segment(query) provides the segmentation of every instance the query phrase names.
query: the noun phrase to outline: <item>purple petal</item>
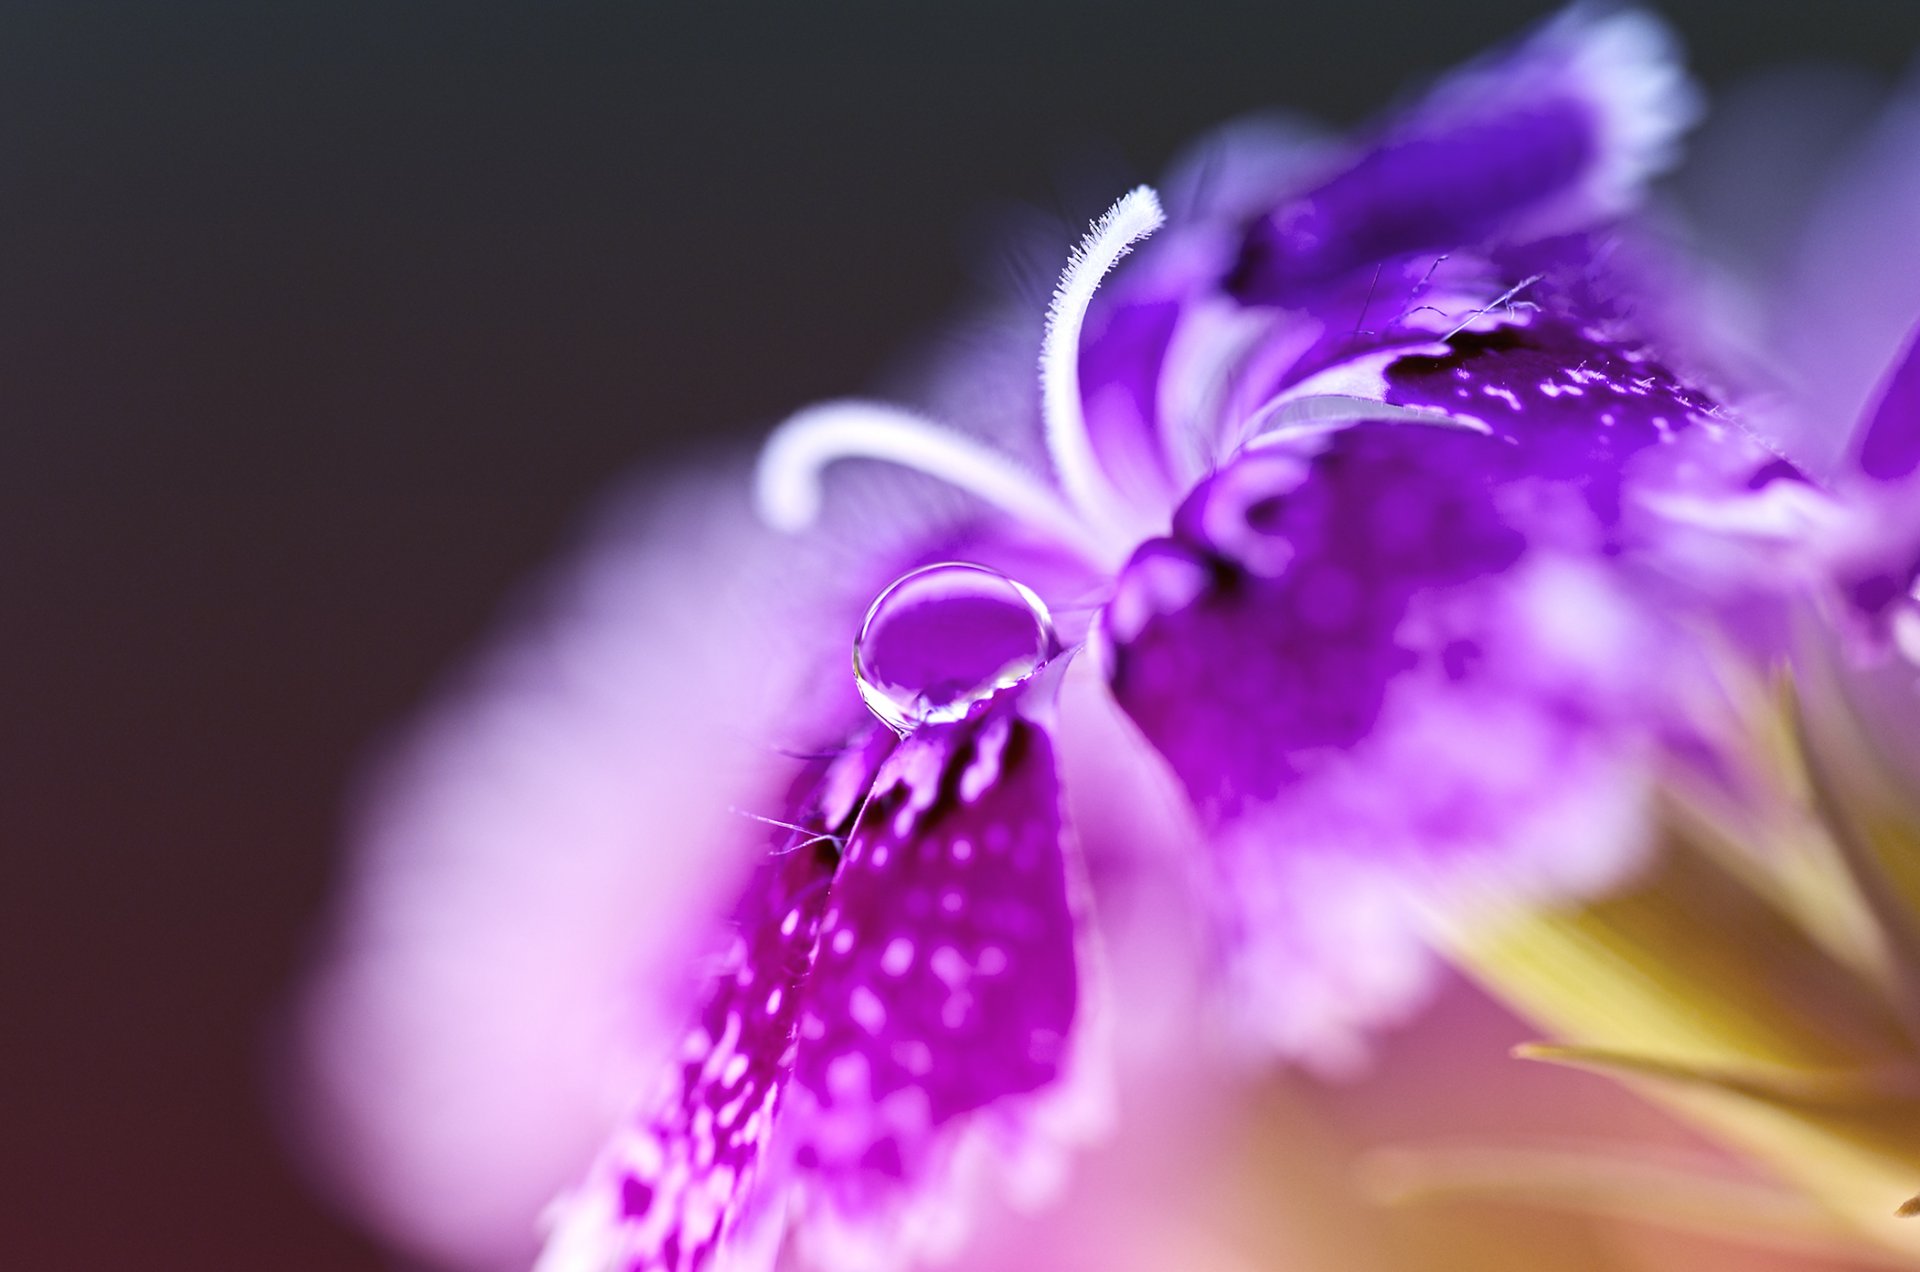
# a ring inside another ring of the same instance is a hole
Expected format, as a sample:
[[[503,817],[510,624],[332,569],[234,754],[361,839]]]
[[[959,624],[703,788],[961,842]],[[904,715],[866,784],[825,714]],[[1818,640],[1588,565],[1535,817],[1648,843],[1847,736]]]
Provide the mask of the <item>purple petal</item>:
[[[790,1204],[816,1211],[798,1238],[816,1261],[831,1267],[854,1245],[876,1258],[934,1241],[957,1222],[947,1203],[968,1131],[1015,1159],[1047,1150],[1032,1134],[1042,1112],[1033,1099],[1063,1084],[1080,1015],[1079,924],[1051,738],[1019,709],[1012,690],[958,723],[924,727],[888,754],[890,734],[832,762],[801,806],[794,831],[755,876],[735,916],[736,938],[721,960],[677,1066],[661,1094],[608,1146],[585,1185],[564,1203],[544,1268],[695,1272],[725,1254],[730,1266],[763,1266],[784,1238]]]
[[[1180,471],[1182,459],[1168,445],[1169,415],[1180,416],[1186,404],[1169,400],[1168,378],[1176,378],[1181,349],[1192,343],[1194,322],[1204,320],[1205,302],[1232,253],[1232,232],[1219,226],[1195,220],[1163,235],[1121,265],[1092,301],[1083,330],[1079,366],[1082,408],[1092,446],[1106,475],[1127,499],[1145,505],[1164,506],[1177,497],[1187,475]]]
[[[1356,745],[1372,730],[1392,683],[1418,662],[1406,628],[1416,598],[1507,572],[1531,549],[1613,555],[1638,540],[1623,520],[1623,489],[1635,471],[1661,493],[1757,499],[1754,476],[1779,468],[1779,459],[1721,420],[1719,409],[1633,345],[1557,316],[1534,316],[1452,336],[1445,353],[1402,356],[1386,368],[1387,404],[1434,410],[1477,425],[1479,431],[1380,422],[1357,424],[1317,441],[1250,451],[1201,484],[1175,514],[1172,537],[1145,544],[1122,574],[1105,616],[1114,692],[1202,804],[1230,813],[1245,801],[1266,801],[1301,773],[1305,757]],[[1484,657],[1483,638],[1469,630],[1451,645],[1426,651],[1449,679],[1465,680]],[[1636,465],[1643,453],[1674,462]]]
[[[1713,619],[1754,652],[1777,645],[1787,629],[1781,584],[1789,558],[1801,561],[1808,536],[1832,517],[1828,502],[1799,469],[1703,393],[1682,381],[1614,320],[1601,322],[1548,283],[1530,292],[1539,302],[1484,331],[1462,331],[1448,340],[1446,353],[1405,356],[1386,366],[1384,398],[1392,404],[1434,410],[1480,424],[1505,452],[1494,463],[1503,505],[1519,517],[1531,544],[1633,555],[1665,579],[1665,593],[1645,597],[1648,604],[1713,610]]]
[[[660,1095],[603,1151],[586,1184],[565,1202],[541,1267],[551,1271],[616,1268],[631,1272],[695,1272],[728,1242],[750,1207],[794,1061],[795,1032],[841,847],[891,736],[880,732],[866,748],[849,752],[822,766],[792,830],[754,874],[734,916],[735,935],[715,968],[703,1003]]]
[[[1114,696],[1179,776],[1212,832],[1223,933],[1247,1005],[1272,1044],[1330,1065],[1352,1059],[1358,1030],[1406,1010],[1425,980],[1397,951],[1419,946],[1410,896],[1428,903],[1469,887],[1528,897],[1604,887],[1640,857],[1647,758],[1665,735],[1684,732],[1671,705],[1689,674],[1641,574],[1619,564],[1644,546],[1648,495],[1730,501],[1772,498],[1778,459],[1723,421],[1717,408],[1630,343],[1565,316],[1551,293],[1541,308],[1452,336],[1442,352],[1402,356],[1386,366],[1387,403],[1445,413],[1475,428],[1379,421],[1266,442],[1204,481],[1174,515],[1172,533],[1137,550],[1102,617]],[[1293,891],[1323,877],[1353,913],[1401,930],[1376,971],[1328,977],[1329,942],[1298,916]]]
[[[1268,397],[1313,376],[1372,355],[1429,348],[1457,327],[1501,310],[1495,303],[1507,288],[1492,264],[1466,252],[1420,254],[1398,258],[1331,280],[1304,299],[1298,312],[1317,326],[1317,334],[1304,351],[1282,363],[1279,376],[1263,377]]]
[[[1851,654],[1862,664],[1878,663],[1890,642],[1911,663],[1920,665],[1920,478],[1853,483],[1842,492],[1842,514],[1819,541],[1830,583],[1848,606],[1840,626],[1847,634]]]
[[[1578,229],[1632,207],[1646,179],[1670,163],[1675,135],[1694,117],[1692,94],[1674,63],[1666,30],[1645,14],[1626,12],[1598,18],[1576,12],[1551,24],[1511,54],[1454,76],[1413,112],[1391,123],[1345,167],[1284,203],[1251,227],[1231,287],[1243,300],[1285,304],[1326,282],[1399,257]]]
[[[1474,433],[1388,424],[1359,424],[1337,435],[1309,463],[1293,454],[1268,452],[1246,455],[1199,488],[1176,514],[1174,538],[1145,544],[1122,574],[1106,616],[1114,693],[1202,805],[1224,814],[1272,797],[1300,771],[1300,756],[1356,744],[1374,726],[1389,683],[1413,661],[1398,633],[1416,591],[1496,572],[1518,559],[1525,541],[1496,508],[1490,474],[1503,455],[1497,442]],[[1464,646],[1445,655],[1464,668],[1478,652]]]
[[[1307,843],[1292,842],[1285,853],[1273,851],[1271,836],[1297,834],[1298,825],[1256,821],[1215,836],[1214,920],[1227,956],[1224,969],[1240,1026],[1258,1044],[1328,1077],[1349,1078],[1365,1063],[1368,1037],[1413,1013],[1424,1001],[1437,978],[1437,965],[1421,940],[1408,889],[1396,885],[1392,867],[1330,841],[1322,826]]]
[[[1368,1035],[1403,1018],[1424,999],[1434,969],[1421,912],[1496,899],[1509,903],[1582,895],[1615,882],[1638,862],[1645,847],[1647,725],[1657,714],[1656,678],[1639,674],[1635,664],[1663,652],[1655,632],[1610,590],[1601,569],[1550,556],[1478,584],[1418,599],[1406,625],[1410,666],[1390,685],[1373,728],[1355,747],[1300,757],[1303,771],[1274,800],[1244,809],[1214,832],[1215,901],[1234,1003],[1252,1032],[1279,1052],[1338,1073],[1365,1057]],[[1477,662],[1465,670],[1448,658],[1447,646],[1471,638]]]
[[[807,1237],[825,1247],[883,1232],[910,1245],[924,1239],[910,1228],[944,1225],[939,1196],[924,1196],[953,1165],[961,1132],[988,1109],[1020,1138],[1023,1100],[1063,1082],[1081,1007],[1075,872],[1069,861],[1052,743],[1046,731],[1002,700],[965,722],[923,729],[903,743],[877,780],[821,926],[819,961],[806,991],[794,1090],[795,1161],[813,1180],[823,1220]]]
[[[1916,329],[1882,387],[1866,424],[1857,462],[1864,475],[1884,482],[1909,477],[1920,465],[1920,327]]]
[[[1419,909],[1467,890],[1530,898],[1582,892],[1614,882],[1643,850],[1644,758],[1682,668],[1601,555],[1529,546],[1509,488],[1490,480],[1486,461],[1508,450],[1496,439],[1407,425],[1360,424],[1337,436],[1303,475],[1293,457],[1253,454],[1225,470],[1176,519],[1176,537],[1145,546],[1126,569],[1106,619],[1115,697],[1182,780],[1211,830],[1215,913],[1238,1009],[1268,1045],[1326,1069],[1351,1066],[1367,1033],[1415,1006],[1428,981]],[[1553,520],[1586,516],[1577,501]]]

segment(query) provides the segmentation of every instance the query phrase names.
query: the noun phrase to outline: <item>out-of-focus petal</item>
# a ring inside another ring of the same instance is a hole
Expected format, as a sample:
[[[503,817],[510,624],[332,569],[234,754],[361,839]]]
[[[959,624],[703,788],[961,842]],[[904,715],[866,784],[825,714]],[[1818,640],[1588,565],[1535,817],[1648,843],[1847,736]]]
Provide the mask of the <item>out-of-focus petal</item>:
[[[559,568],[528,598],[509,635],[450,682],[426,717],[376,757],[352,827],[353,846],[334,924],[298,1021],[300,1138],[332,1191],[402,1246],[455,1267],[524,1267],[536,1249],[538,1213],[581,1171],[633,1095],[635,1080],[676,1038],[689,944],[744,874],[757,832],[735,809],[762,809],[790,766],[772,747],[801,741],[809,719],[860,712],[851,685],[818,669],[841,666],[857,608],[840,614],[829,564],[756,527],[737,466],[617,501],[576,561]]]
[[[1647,180],[1673,161],[1677,135],[1692,122],[1698,108],[1664,27],[1647,14],[1629,10],[1601,16],[1576,8],[1509,53],[1455,74],[1413,110],[1389,122],[1371,144],[1323,181],[1286,201],[1253,226],[1234,276],[1233,289],[1242,300],[1276,304],[1364,266],[1409,255],[1478,245],[1498,237],[1520,240],[1576,230],[1630,209]]]
[[[1919,332],[1887,372],[1859,432],[1856,472],[1845,475],[1840,483],[1842,511],[1826,528],[1817,545],[1844,607],[1843,622],[1855,631],[1857,660],[1871,661],[1888,647],[1920,667],[1920,497],[1920,341]]]

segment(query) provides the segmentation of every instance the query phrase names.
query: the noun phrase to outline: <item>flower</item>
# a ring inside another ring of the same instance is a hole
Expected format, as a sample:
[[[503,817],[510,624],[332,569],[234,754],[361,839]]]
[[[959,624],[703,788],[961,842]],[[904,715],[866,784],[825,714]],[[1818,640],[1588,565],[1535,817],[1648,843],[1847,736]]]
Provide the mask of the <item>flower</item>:
[[[607,825],[545,797],[480,816],[399,797],[375,819],[379,839],[550,844],[560,860],[488,860],[489,890],[572,870],[602,892],[584,919],[556,906],[533,948],[503,941],[479,969],[439,948],[364,944],[400,919],[421,850],[375,855],[354,945],[321,985],[323,1084],[428,1027],[484,1035],[468,1013],[501,1020],[536,1067],[566,1072],[553,1116],[573,1136],[605,1087],[592,1056],[659,1057],[657,1074],[554,1216],[545,1269],[764,1267],[880,1267],[954,1246],[978,1192],[1043,1196],[1069,1149],[1103,1124],[1103,1052],[1126,1015],[1110,1005],[1093,915],[1110,880],[1137,860],[1173,861],[1208,923],[1204,971],[1219,1013],[1256,1046],[1333,1071],[1353,1067],[1371,1033],[1415,1008],[1431,974],[1431,918],[1607,889],[1644,860],[1653,792],[1676,775],[1731,783],[1719,740],[1735,721],[1715,651],[1772,647],[1785,598],[1767,554],[1826,498],[1661,348],[1657,299],[1624,222],[1695,110],[1661,27],[1644,15],[1575,9],[1347,147],[1285,163],[1241,147],[1215,154],[1168,208],[1145,187],[1122,197],[1071,256],[1047,315],[1036,398],[951,427],[897,406],[847,401],[804,410],[772,436],[754,476],[760,514],[799,542],[772,548],[708,510],[706,549],[631,585],[594,568],[568,590],[586,625],[532,655],[542,679],[506,658],[493,711],[561,737],[620,721],[619,762],[658,795]],[[598,624],[730,566],[735,614],[723,659],[707,633],[652,632],[628,686],[567,679]],[[576,993],[539,1037],[488,995],[550,959]],[[867,474],[856,520],[819,529],[829,466],[881,459],[913,474]],[[462,1126],[423,1121],[416,1174],[462,1158]],[[674,976],[705,950],[687,1029],[667,1048]],[[502,1207],[476,1195],[434,1217],[446,1245]],[[730,772],[742,738],[806,751],[785,771],[764,754]],[[853,679],[832,671],[833,632],[851,633],[863,605]],[[416,986],[452,1008],[429,1023],[407,1020]],[[1008,382],[996,363],[958,370],[987,396]],[[638,695],[639,712],[603,717],[595,694]],[[1152,825],[1100,807],[1129,800],[1155,805]],[[778,681],[767,693],[730,678],[751,664]],[[350,1028],[373,998],[385,1031]],[[719,818],[736,801],[770,827]]]
[[[788,1230],[826,1266],[871,1266],[945,1234],[940,1204],[981,1151],[1028,1158],[1085,1049],[1082,865],[1061,807],[1052,740],[1056,658],[1046,602],[1096,598],[1091,629],[1108,689],[1192,799],[1223,958],[1254,1026],[1280,1048],[1334,1065],[1351,1060],[1361,1030],[1406,1007],[1424,972],[1416,908],[1494,882],[1528,896],[1607,885],[1637,860],[1656,756],[1698,728],[1683,622],[1712,616],[1719,578],[1701,579],[1668,545],[1702,519],[1725,522],[1799,476],[1648,350],[1597,237],[1666,159],[1689,100],[1647,19],[1572,14],[1502,61],[1470,70],[1244,226],[1196,207],[1127,281],[1096,297],[1103,278],[1167,218],[1152,191],[1129,193],[1089,233],[1056,290],[1041,355],[1040,410],[1055,481],[1041,480],[977,440],[883,406],[844,403],[801,414],[773,437],[760,466],[760,505],[773,523],[800,530],[818,513],[820,470],[838,458],[884,458],[946,479],[987,507],[938,546],[983,564],[930,565],[878,599],[855,653],[867,697],[902,735],[858,730],[783,810],[789,832],[751,884],[680,1065],[564,1207],[547,1267],[699,1268],[721,1247],[776,1249]],[[1369,924],[1376,949],[1352,951],[1354,924]]]

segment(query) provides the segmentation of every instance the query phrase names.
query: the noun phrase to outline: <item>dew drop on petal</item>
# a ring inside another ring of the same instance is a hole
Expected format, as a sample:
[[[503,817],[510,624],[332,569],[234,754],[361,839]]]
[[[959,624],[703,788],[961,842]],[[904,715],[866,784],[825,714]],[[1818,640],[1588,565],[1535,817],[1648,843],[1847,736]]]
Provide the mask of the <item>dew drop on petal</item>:
[[[985,566],[944,562],[910,572],[893,583],[873,602],[855,644],[853,663],[858,688],[866,704],[882,722],[903,735],[920,725],[961,720],[975,704],[1028,678],[1059,650],[1049,614],[1043,602],[1025,586]]]

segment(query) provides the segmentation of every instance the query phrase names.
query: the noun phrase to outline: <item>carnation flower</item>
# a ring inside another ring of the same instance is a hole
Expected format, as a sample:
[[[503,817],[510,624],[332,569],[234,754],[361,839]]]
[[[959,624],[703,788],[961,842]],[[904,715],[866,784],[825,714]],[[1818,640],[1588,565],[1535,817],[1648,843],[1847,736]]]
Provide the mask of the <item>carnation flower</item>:
[[[1101,294],[1103,277],[1167,218],[1151,190],[1129,193],[1093,228],[1060,279],[1039,361],[1048,480],[970,436],[874,403],[815,407],[775,434],[760,465],[761,508],[776,525],[802,530],[819,509],[821,470],[840,458],[889,460],[947,480],[984,506],[937,545],[971,559],[912,571],[877,599],[856,645],[855,674],[883,726],[849,732],[775,819],[792,828],[750,883],[706,1004],[671,1075],[564,1207],[546,1266],[695,1269],[723,1250],[777,1249],[787,1232],[825,1266],[878,1266],[951,1230],[942,1206],[986,1153],[1003,1175],[1045,1148],[1087,1046],[1088,964],[1078,845],[1062,813],[1053,742],[1056,683],[1079,644],[1093,642],[1108,689],[1190,796],[1222,964],[1251,1028],[1284,1050],[1332,1065],[1352,1060],[1358,1031],[1405,1008],[1423,975],[1416,910],[1490,881],[1527,896],[1606,885],[1636,861],[1656,757],[1694,728],[1683,622],[1711,614],[1712,590],[1667,556],[1668,523],[1724,519],[1798,476],[1648,348],[1597,238],[1666,160],[1689,99],[1646,18],[1571,16],[1500,61],[1467,71],[1244,225],[1195,207],[1125,283]],[[1048,604],[1086,610],[1093,623],[1056,638]],[[1355,923],[1381,948],[1355,953]]]
[[[586,915],[556,906],[534,940],[492,947],[486,966],[508,981],[563,981],[576,996],[548,1036],[516,1039],[529,1071],[567,1071],[553,1110],[571,1132],[591,1121],[593,1055],[634,1083],[601,1153],[553,1211],[544,1269],[882,1268],[953,1249],[984,1191],[1037,1200],[1106,1117],[1104,1050],[1134,1003],[1103,969],[1100,882],[1149,839],[1206,917],[1205,979],[1216,1016],[1256,1049],[1338,1073],[1361,1061],[1369,1035],[1417,1007],[1434,965],[1433,934],[1511,906],[1595,894],[1631,877],[1654,841],[1653,794],[1676,776],[1738,784],[1722,739],[1737,721],[1718,658],[1776,648],[1796,575],[1770,554],[1830,501],[1662,343],[1657,309],[1623,224],[1695,111],[1662,29],[1644,14],[1573,11],[1347,146],[1289,161],[1237,147],[1169,203],[1141,187],[1096,222],[1060,277],[1024,403],[954,420],[864,400],[809,408],[770,438],[754,478],[759,513],[799,543],[777,548],[707,510],[710,546],[633,589],[596,573],[574,608],[591,617],[658,598],[677,580],[725,570],[770,687],[706,702],[702,637],[661,632],[628,664],[656,701],[599,719],[603,679],[495,702],[576,744],[581,729],[618,721],[621,760],[659,795],[606,825],[539,824],[551,805],[499,792],[495,817],[401,797],[374,832],[397,861],[473,836],[548,859],[488,860],[485,889],[566,869],[605,891]],[[413,989],[446,1005],[433,1020],[469,1037],[465,1012],[508,1012],[452,944],[431,954],[367,944],[421,877],[376,855],[353,945],[319,991],[323,1070],[336,1084],[376,1043],[415,1034]],[[866,472],[862,520],[827,525],[827,470],[845,460],[883,461],[959,491],[945,502],[914,479]],[[1153,824],[1114,825],[1098,808],[1165,787],[1178,805]],[[437,1241],[515,1209],[470,1198],[435,1215]],[[700,969],[685,1030],[671,1032],[667,966]],[[422,1159],[458,1159],[461,1128],[419,1115]],[[564,673],[592,623],[540,658]],[[623,925],[620,904],[636,895],[652,907]]]

